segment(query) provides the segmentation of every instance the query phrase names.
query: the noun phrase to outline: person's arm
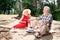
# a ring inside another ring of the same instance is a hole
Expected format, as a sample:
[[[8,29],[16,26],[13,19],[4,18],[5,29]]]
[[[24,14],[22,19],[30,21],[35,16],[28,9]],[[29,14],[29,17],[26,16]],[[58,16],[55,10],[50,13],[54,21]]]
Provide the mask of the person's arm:
[[[31,15],[28,17],[30,17],[28,25],[28,28],[32,27],[31,26]]]
[[[37,17],[36,17],[32,19],[30,19],[31,21],[36,20],[41,20],[41,16]]]
[[[31,21],[36,20],[36,17],[32,18],[30,14],[30,19],[29,20]]]
[[[31,25],[31,16],[30,14],[29,25]]]

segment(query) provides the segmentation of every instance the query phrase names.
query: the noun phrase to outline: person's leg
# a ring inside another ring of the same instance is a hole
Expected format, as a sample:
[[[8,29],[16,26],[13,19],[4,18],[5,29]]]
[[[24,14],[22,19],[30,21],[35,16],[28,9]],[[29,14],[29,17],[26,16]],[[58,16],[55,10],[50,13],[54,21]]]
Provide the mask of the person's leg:
[[[40,32],[36,31],[38,32],[35,32],[34,36],[37,38],[40,38],[41,36]]]
[[[46,27],[46,25],[42,25],[44,26],[41,26],[39,31],[41,35],[45,34],[46,29],[45,31]]]
[[[35,34],[34,34],[36,38],[40,38],[41,36],[40,31],[40,29],[37,24],[35,27]]]
[[[47,25],[43,25],[45,26],[42,26],[41,31],[40,30],[41,35],[44,35],[49,33],[49,29]]]
[[[45,26],[47,25],[44,25],[40,27],[39,30],[35,31],[35,37],[38,38],[42,37],[42,35],[46,34],[46,29],[49,29]]]

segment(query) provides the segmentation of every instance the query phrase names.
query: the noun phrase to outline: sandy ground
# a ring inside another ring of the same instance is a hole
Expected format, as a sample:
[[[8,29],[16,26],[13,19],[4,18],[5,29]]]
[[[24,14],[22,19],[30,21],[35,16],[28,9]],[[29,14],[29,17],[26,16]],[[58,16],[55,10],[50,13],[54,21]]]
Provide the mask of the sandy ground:
[[[19,29],[19,30],[17,30],[17,32],[10,32],[11,33],[11,36],[12,38],[8,40],[60,40],[60,30],[59,29],[60,28],[60,21],[55,21],[54,19],[52,23],[52,27],[51,27],[51,30],[55,30],[56,33],[53,33],[49,35],[46,35],[47,36],[41,37],[40,39],[37,39],[35,38],[34,33],[28,33],[26,32],[26,29]],[[16,19],[12,19],[12,17],[18,16],[17,15],[0,15],[0,20],[7,20],[7,22],[4,21],[3,23],[5,23],[3,25],[1,24],[2,22],[0,21],[0,26],[3,26],[3,27],[11,27],[15,25],[20,21]],[[34,25],[35,21],[32,22],[33,25]],[[6,40],[2,38],[1,40]],[[7,22],[8,22],[8,23]],[[6,23],[7,23],[7,24]]]

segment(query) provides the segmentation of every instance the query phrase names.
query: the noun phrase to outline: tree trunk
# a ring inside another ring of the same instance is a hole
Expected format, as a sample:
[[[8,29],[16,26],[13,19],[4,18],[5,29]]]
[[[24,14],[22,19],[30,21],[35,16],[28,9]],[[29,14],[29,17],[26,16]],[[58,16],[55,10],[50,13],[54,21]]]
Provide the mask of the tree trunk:
[[[4,15],[6,11],[7,10],[4,10]]]
[[[22,4],[22,0],[17,1],[19,0],[17,0],[16,6],[17,4],[17,9],[18,17],[17,15],[16,19],[20,19],[22,14],[21,11],[22,13],[23,8]]]
[[[10,14],[10,10],[8,10],[8,14]]]

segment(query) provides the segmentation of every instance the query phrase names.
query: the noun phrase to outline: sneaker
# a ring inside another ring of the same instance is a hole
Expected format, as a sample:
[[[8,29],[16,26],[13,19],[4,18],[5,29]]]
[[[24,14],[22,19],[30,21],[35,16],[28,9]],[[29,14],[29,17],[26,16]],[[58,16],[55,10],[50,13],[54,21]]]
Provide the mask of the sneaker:
[[[56,32],[53,30],[48,31],[51,33],[52,33]]]
[[[39,33],[35,33],[35,36],[36,38],[40,38],[41,36]]]
[[[30,33],[34,32],[33,28],[31,27],[29,28],[28,28],[27,32]]]

